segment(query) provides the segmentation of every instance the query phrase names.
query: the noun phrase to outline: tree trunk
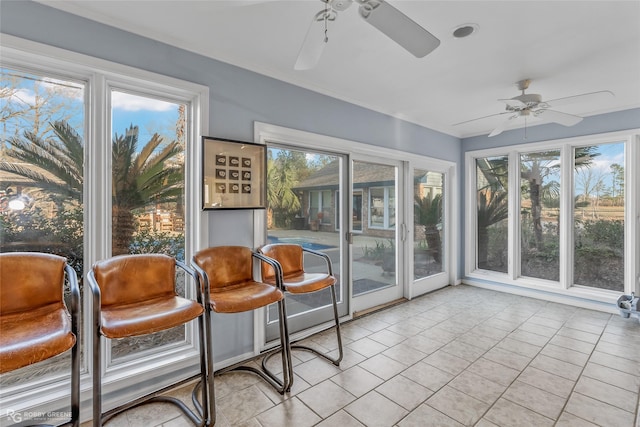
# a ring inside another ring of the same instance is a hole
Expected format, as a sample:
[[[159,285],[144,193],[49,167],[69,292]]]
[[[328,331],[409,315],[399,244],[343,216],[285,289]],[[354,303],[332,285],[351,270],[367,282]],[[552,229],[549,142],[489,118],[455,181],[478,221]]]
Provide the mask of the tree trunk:
[[[481,269],[486,269],[488,261],[488,246],[489,240],[487,227],[480,227],[479,225],[477,232],[478,232],[477,239],[477,267]]]
[[[113,208],[112,223],[112,256],[131,253],[129,248],[135,229],[135,220],[132,212],[129,208],[114,206]]]
[[[536,248],[541,251],[543,244],[543,235],[541,215],[542,208],[541,203],[540,186],[541,188],[540,182],[534,179],[529,182],[530,190],[531,211],[532,215],[532,221],[534,229]]]
[[[426,225],[425,228],[425,238],[427,242],[428,247],[431,251],[431,254],[436,262],[441,263],[442,259],[441,253],[442,247],[440,233],[435,225]]]

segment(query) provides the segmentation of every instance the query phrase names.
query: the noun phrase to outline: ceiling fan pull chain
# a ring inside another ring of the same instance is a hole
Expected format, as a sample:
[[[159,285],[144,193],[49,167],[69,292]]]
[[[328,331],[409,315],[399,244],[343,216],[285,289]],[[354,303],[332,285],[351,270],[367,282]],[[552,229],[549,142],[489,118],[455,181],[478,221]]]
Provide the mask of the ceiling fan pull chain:
[[[327,3],[325,3],[324,25],[324,35],[325,33],[324,42],[327,43],[328,43],[328,23],[329,15]]]

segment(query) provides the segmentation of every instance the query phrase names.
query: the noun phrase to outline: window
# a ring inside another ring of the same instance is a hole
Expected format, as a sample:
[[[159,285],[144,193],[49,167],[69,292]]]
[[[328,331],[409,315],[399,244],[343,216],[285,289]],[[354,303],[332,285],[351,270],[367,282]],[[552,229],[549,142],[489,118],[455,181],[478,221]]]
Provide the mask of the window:
[[[353,210],[352,215],[352,228],[354,232],[363,232],[362,215],[363,205],[362,203],[363,199],[363,195],[362,190],[353,190],[352,201]]]
[[[574,284],[584,286],[624,292],[624,282],[625,204],[625,168],[624,143],[617,143],[578,147],[574,148],[575,167],[574,172],[574,190],[573,194],[574,206],[573,236],[574,244]]]
[[[122,67],[118,65],[18,39],[3,39],[1,78],[2,145],[0,151],[0,243],[2,251],[31,250],[55,253],[65,256],[78,273],[81,283],[91,263],[120,253],[163,252],[182,260],[199,245],[200,211],[188,208],[197,205],[198,183],[197,170],[200,163],[200,129],[206,127],[207,88],[178,80]],[[135,384],[145,384],[135,389],[145,394],[175,382],[199,362],[194,328],[191,324],[164,335],[156,334],[142,340],[121,340],[106,349],[104,376],[109,379],[113,391],[106,400],[120,399],[119,391]],[[20,410],[57,399],[67,393],[68,364],[56,358],[0,376],[0,399],[2,406]],[[84,348],[91,348],[89,319],[82,318],[80,342]],[[82,369],[86,375],[89,353],[82,351]],[[83,298],[83,312],[90,306],[90,301]],[[151,375],[156,375],[153,385],[144,380]],[[48,393],[40,392],[43,385],[47,386]],[[161,369],[171,362],[171,370]],[[190,285],[188,297],[194,297]]]
[[[44,72],[27,72],[14,67],[1,68],[2,89],[0,93],[2,100],[0,111],[2,118],[2,144],[0,160],[0,247],[1,252],[30,251],[53,253],[65,257],[76,271],[81,284],[84,270],[83,240],[84,236],[83,202],[84,184],[84,142],[86,82],[57,76]],[[0,389],[25,383],[34,377],[44,380],[66,375],[69,365],[67,353],[44,362],[4,374],[0,378]]]
[[[185,176],[184,169],[187,104],[168,101],[115,89],[111,93],[112,167],[112,255],[155,252],[164,253],[184,262],[185,206],[184,202]],[[128,360],[147,350],[157,351],[159,345],[168,346],[185,340],[186,324],[173,329],[153,334],[110,341],[113,361]],[[184,274],[181,270],[178,284],[180,293],[184,296]]]
[[[555,281],[559,281],[559,234],[560,214],[559,210],[560,202],[560,152],[556,150],[520,154],[520,199],[521,275],[524,276]]]
[[[637,136],[613,134],[606,136],[577,138],[570,140],[522,145],[467,154],[467,166],[475,182],[475,194],[467,194],[467,203],[477,202],[477,213],[468,214],[467,223],[471,229],[475,228],[474,239],[467,239],[468,255],[467,270],[467,276],[487,279],[493,276],[496,282],[550,290],[556,289],[595,299],[613,301],[616,294],[638,292],[634,279],[640,271],[640,260],[635,252],[637,245],[628,241],[631,236],[637,236],[637,222],[640,193],[628,189],[638,186],[638,175],[629,167],[639,162],[640,153],[635,145]]]
[[[309,191],[309,220],[312,227],[321,225],[322,224],[331,225],[335,219],[334,210],[332,203],[334,198],[331,190],[314,191]]]
[[[476,268],[506,273],[508,266],[507,244],[508,240],[508,185],[507,174],[509,162],[507,156],[496,156],[476,159],[476,201],[477,205],[476,224],[476,252],[477,256]]]
[[[369,189],[369,228],[380,228],[391,229],[395,228],[395,187],[373,187]]]

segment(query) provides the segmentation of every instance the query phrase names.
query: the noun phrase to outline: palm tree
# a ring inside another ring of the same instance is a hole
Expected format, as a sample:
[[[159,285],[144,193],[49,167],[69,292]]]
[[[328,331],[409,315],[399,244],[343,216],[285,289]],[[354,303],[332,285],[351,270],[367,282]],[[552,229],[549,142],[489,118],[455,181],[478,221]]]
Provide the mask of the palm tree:
[[[437,263],[441,262],[441,249],[442,247],[440,233],[438,229],[438,225],[442,219],[442,194],[437,194],[432,198],[415,196],[414,205],[414,215],[416,223],[425,227],[425,237],[428,247],[431,251],[433,258]]]
[[[291,216],[300,211],[300,200],[292,188],[297,184],[299,170],[296,166],[295,162],[285,156],[280,155],[277,159],[269,158],[267,162],[267,197],[269,209],[274,217],[277,226],[287,226],[286,220],[291,218]]]
[[[546,186],[542,183],[547,177],[555,173],[560,167],[558,151],[547,151],[549,152],[530,153],[522,156],[520,168],[520,178],[526,182],[526,188],[531,205],[531,213],[537,249],[543,249],[542,205],[542,201],[549,198],[551,194],[545,194],[545,190],[553,190],[555,186]],[[507,156],[489,160],[484,175],[491,175],[506,188],[508,172]],[[575,148],[575,169],[590,167],[595,157],[599,155],[596,146],[588,146]]]
[[[156,153],[163,140],[158,134],[154,134],[141,150],[137,152],[138,136],[138,127],[132,125],[123,136],[116,134],[112,142],[113,178],[112,187],[113,195],[112,214],[113,230],[112,251],[113,255],[128,253],[131,239],[135,230],[135,224],[134,212],[147,206],[151,203],[159,204],[164,203],[179,202],[183,194],[183,163],[175,161],[175,157],[183,150],[177,141],[173,141]]]
[[[490,189],[485,189],[478,192],[477,207],[477,255],[479,268],[486,268],[487,264],[489,239],[488,230],[489,226],[508,218],[507,191],[493,191]]]
[[[137,151],[138,137],[138,127],[131,126],[123,136],[116,135],[112,142],[112,196],[113,246],[112,251],[114,255],[128,253],[131,240],[135,229],[134,212],[151,204],[178,202],[183,195],[183,163],[176,159],[177,154],[182,151],[178,141],[173,141],[156,152],[162,144],[162,139],[158,134],[154,134],[141,150]],[[41,139],[31,132],[25,132],[23,137],[14,137],[8,141],[12,148],[8,152],[8,157],[27,164],[23,165],[7,161],[0,161],[0,170],[12,173],[32,181],[30,186],[61,196],[65,200],[82,204],[83,184],[83,160],[84,146],[81,136],[63,120],[50,123],[58,139]]]

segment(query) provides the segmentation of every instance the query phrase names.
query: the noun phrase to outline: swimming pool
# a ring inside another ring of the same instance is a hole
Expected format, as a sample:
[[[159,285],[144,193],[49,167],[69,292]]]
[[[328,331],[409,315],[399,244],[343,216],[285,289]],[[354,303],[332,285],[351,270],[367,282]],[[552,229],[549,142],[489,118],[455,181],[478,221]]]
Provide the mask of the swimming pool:
[[[283,243],[296,244],[308,249],[317,250],[321,250],[334,248],[336,246],[327,245],[314,242],[307,240],[303,238],[293,237],[284,237],[280,238],[275,236],[268,236],[266,241],[270,244],[277,243]]]

